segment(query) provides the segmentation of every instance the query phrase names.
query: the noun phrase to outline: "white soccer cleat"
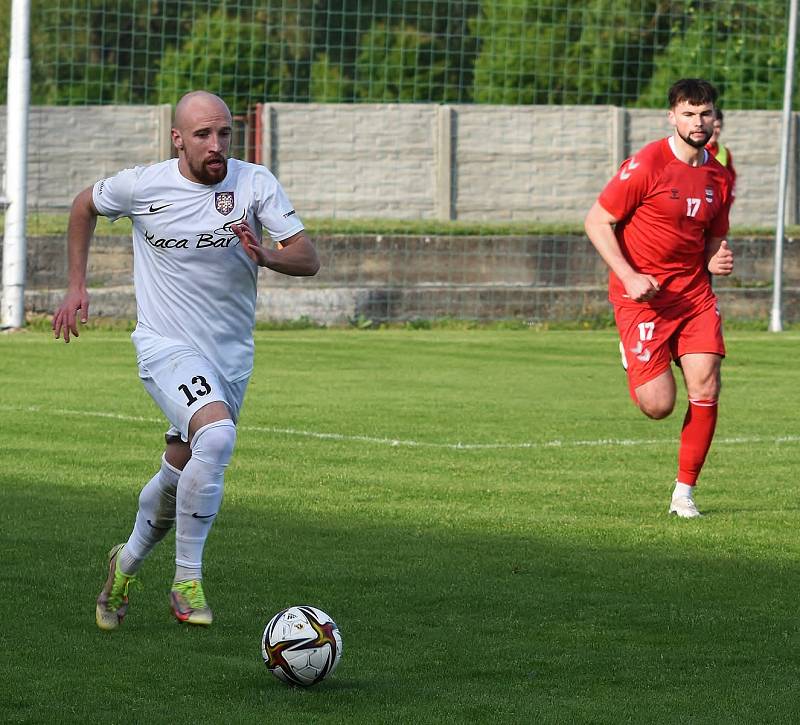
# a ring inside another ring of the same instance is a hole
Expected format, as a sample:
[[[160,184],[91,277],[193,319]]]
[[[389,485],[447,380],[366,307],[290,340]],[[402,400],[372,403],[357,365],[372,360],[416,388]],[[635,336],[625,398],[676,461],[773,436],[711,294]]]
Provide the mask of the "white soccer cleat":
[[[692,496],[678,496],[672,498],[669,513],[676,515],[681,518],[697,518],[703,516],[698,510]]]

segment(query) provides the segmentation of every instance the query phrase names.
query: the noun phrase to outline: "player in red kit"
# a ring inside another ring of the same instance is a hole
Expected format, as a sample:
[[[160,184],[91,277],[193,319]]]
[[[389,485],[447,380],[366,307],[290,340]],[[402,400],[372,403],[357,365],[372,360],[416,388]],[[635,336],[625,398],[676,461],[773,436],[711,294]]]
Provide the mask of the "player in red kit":
[[[673,135],[649,144],[623,163],[618,173],[608,183],[586,217],[585,226],[588,237],[610,269],[609,300],[613,304],[631,396],[644,414],[656,420],[670,415],[676,402],[676,386],[670,363],[676,360],[682,371],[689,400],[681,434],[677,477],[669,511],[683,518],[700,517],[692,494],[713,438],[717,418],[721,361],[725,354],[720,315],[710,279],[712,274],[729,276],[733,270],[733,254],[725,239],[732,196],[732,180],[728,171],[704,148],[713,132],[717,91],[710,83],[697,79],[682,79],[670,88],[668,118],[674,129]]]

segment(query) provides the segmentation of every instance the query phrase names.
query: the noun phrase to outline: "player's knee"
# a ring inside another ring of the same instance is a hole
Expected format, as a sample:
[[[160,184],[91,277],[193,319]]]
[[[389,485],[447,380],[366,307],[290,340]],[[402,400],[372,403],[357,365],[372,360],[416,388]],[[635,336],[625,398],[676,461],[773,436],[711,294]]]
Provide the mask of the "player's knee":
[[[690,399],[715,400],[719,398],[721,387],[719,379],[710,379],[699,384],[695,384],[691,386],[687,386],[687,394]]]
[[[645,401],[640,400],[639,403],[640,410],[647,416],[652,419],[659,420],[668,417],[672,412],[674,408],[674,400],[667,400]]]
[[[191,442],[192,458],[210,464],[224,467],[228,465],[234,449],[236,438],[236,426],[229,418],[208,424],[199,429],[195,434]]]

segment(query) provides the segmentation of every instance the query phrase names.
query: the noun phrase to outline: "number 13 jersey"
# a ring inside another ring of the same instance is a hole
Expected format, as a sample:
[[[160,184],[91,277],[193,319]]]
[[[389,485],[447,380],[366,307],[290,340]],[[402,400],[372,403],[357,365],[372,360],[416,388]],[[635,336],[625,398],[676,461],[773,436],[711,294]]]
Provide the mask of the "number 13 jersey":
[[[137,326],[132,336],[140,360],[146,359],[163,338],[184,342],[205,356],[231,382],[244,379],[251,373],[258,267],[245,252],[231,227],[246,220],[259,240],[265,228],[273,241],[285,240],[304,228],[276,178],[264,167],[229,158],[225,180],[211,186],[188,181],[179,171],[177,158],[149,166],[123,170],[116,175],[94,184],[93,201],[99,213],[112,219],[129,216],[133,224],[134,277],[137,305]]]

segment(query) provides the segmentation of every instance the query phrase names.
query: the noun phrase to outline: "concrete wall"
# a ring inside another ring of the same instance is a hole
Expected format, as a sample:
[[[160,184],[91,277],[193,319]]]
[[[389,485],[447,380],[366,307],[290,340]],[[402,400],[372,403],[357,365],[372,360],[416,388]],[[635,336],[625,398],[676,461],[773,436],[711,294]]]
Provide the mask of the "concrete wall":
[[[170,155],[169,138],[171,123],[171,106],[32,107],[29,116],[29,152],[28,203],[30,208],[57,209],[68,208],[79,191],[98,180],[127,167],[152,164]],[[0,163],[5,170],[6,108],[0,106]]]
[[[547,221],[582,219],[603,183],[612,172],[614,150],[610,132],[613,109],[601,107],[585,107],[577,115],[569,108],[555,106],[534,108],[501,106],[490,109],[479,106],[461,106],[455,109],[456,123],[454,168],[457,180],[455,203],[456,218],[468,220],[519,220],[536,219]]]
[[[435,193],[434,160],[436,149],[436,107],[420,105],[368,105],[283,104],[265,108],[271,119],[265,127],[270,136],[263,146],[270,151],[262,157],[281,180],[302,217],[375,217],[413,219],[433,218],[435,214]]]
[[[264,162],[276,172],[302,217],[434,219],[485,221],[537,220],[544,222],[579,222],[619,163],[647,142],[669,133],[665,111],[609,107],[511,106],[394,104],[390,105],[267,104],[262,107],[262,146]],[[30,206],[44,209],[68,207],[74,195],[87,185],[126,166],[152,163],[169,156],[170,107],[166,106],[32,108],[30,120]],[[732,217],[733,224],[771,226],[776,220],[780,112],[761,111],[727,111],[723,139],[732,149],[739,177],[737,198]],[[795,113],[788,211],[789,224],[799,220],[796,148],[798,117]],[[5,109],[0,112],[0,134],[5,130]],[[5,149],[0,143],[0,164]]]

